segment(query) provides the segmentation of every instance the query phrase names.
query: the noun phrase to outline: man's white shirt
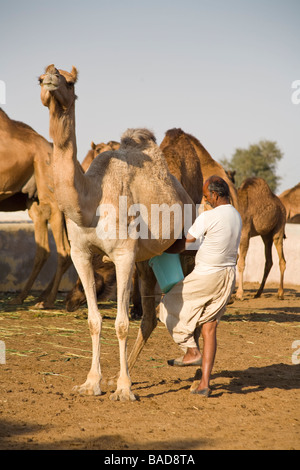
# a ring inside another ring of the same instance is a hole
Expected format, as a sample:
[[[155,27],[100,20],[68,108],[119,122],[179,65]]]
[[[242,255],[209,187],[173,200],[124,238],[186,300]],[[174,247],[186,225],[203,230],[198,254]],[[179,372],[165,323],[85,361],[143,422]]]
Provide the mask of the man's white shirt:
[[[229,266],[236,266],[237,256],[240,240],[242,224],[241,218],[239,212],[230,204],[218,206],[214,209],[203,212],[197,217],[194,223],[188,231],[190,235],[197,239],[199,248],[195,258],[195,266],[194,271],[200,274],[207,274],[214,273]]]

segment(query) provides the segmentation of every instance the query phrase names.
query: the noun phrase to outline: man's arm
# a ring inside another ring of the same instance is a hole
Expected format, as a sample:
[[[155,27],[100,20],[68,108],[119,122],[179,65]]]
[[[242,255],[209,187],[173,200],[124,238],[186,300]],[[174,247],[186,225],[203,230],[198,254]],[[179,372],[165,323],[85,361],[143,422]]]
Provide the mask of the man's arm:
[[[181,239],[177,239],[172,246],[168,248],[165,252],[170,253],[181,253],[186,250],[188,250],[188,245],[195,242],[197,240],[192,235],[188,233],[186,237],[183,236]]]

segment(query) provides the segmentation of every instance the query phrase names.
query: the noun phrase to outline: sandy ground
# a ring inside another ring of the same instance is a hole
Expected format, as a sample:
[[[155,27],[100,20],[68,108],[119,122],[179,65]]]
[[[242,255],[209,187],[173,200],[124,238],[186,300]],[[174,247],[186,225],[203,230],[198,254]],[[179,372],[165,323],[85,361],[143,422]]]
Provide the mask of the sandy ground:
[[[132,373],[133,391],[139,399],[130,403],[113,402],[109,399],[110,389],[105,387],[100,397],[77,396],[72,390],[73,386],[84,382],[90,366],[91,346],[85,307],[72,314],[65,312],[61,295],[52,310],[40,311],[34,307],[34,297],[30,297],[22,307],[8,306],[10,295],[0,295],[0,339],[6,346],[5,364],[0,364],[0,449],[67,450],[164,450],[190,451],[220,449],[287,449],[300,449],[300,363],[300,286],[286,286],[285,300],[279,301],[276,296],[276,286],[268,286],[260,299],[252,298],[258,285],[246,284],[246,298],[243,302],[237,301],[230,305],[218,328],[218,350],[211,383],[213,394],[207,399],[190,394],[189,390],[197,367],[175,368],[167,365],[166,360],[178,356],[179,351],[160,322],[143,351]],[[102,368],[104,376],[109,377],[118,372],[118,345],[114,329],[116,306],[112,301],[100,305],[104,317],[102,340]],[[139,321],[130,321],[129,350],[138,332]]]

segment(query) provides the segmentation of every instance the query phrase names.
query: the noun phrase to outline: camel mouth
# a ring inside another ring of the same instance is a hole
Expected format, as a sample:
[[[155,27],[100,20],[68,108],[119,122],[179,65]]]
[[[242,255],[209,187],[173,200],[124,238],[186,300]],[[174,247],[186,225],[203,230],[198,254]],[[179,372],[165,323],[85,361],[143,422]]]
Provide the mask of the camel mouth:
[[[45,83],[44,81],[43,85],[46,90],[50,91],[54,91],[54,90],[58,89],[58,86],[50,82],[46,83],[48,82]]]

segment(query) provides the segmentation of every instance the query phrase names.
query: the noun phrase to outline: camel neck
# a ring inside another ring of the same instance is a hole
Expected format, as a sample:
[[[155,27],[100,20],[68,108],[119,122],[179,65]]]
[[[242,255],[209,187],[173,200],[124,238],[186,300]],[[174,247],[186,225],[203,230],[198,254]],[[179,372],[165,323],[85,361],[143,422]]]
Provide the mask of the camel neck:
[[[201,164],[201,165],[206,166],[211,165],[213,162],[213,160],[211,156],[202,145],[199,153]]]
[[[75,104],[73,103],[68,109],[64,109],[60,106],[59,106],[55,100],[52,100],[49,108],[50,114],[50,136],[52,137],[54,146],[62,149],[66,149],[72,147],[73,155],[72,154],[73,159],[77,160],[77,147],[76,142],[75,119]]]
[[[66,217],[72,220],[77,224],[81,226],[88,225],[87,219],[90,219],[90,214],[84,210],[84,203],[82,194],[87,195],[88,184],[77,159],[77,149],[75,127],[75,108],[74,103],[68,110],[64,110],[54,102],[49,108],[50,114],[50,134],[53,140],[53,174],[56,196],[60,210],[64,213]]]

